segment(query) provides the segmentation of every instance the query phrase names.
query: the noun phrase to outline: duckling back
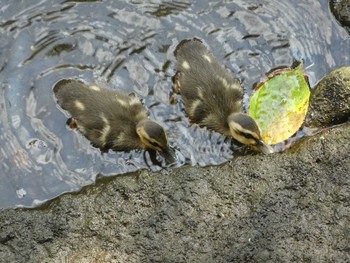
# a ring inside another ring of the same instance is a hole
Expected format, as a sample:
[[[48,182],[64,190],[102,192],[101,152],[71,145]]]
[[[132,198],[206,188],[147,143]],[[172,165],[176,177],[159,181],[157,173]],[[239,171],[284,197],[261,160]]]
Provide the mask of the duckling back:
[[[177,61],[177,75],[174,77],[180,89],[184,102],[186,111],[191,121],[197,123],[201,126],[206,126],[209,128],[226,135],[231,135],[227,121],[228,116],[233,113],[241,111],[242,105],[241,105],[243,94],[242,88],[239,81],[231,76],[229,72],[223,67],[217,61],[200,40],[194,38],[190,40],[184,40],[178,44],[174,53]]]
[[[64,109],[68,111],[77,123],[77,127],[92,143],[96,147],[103,149],[112,149],[118,151],[135,149],[144,147],[139,137],[136,132],[136,125],[141,121],[148,118],[147,114],[142,104],[138,98],[132,95],[128,95],[121,92],[94,85],[88,85],[81,81],[72,79],[58,81],[53,90],[60,106]]]

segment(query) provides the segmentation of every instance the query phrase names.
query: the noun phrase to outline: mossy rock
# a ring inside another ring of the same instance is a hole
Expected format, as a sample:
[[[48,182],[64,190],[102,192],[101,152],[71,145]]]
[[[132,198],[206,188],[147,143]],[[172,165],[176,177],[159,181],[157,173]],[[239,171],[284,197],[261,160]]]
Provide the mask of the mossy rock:
[[[333,14],[338,21],[343,26],[350,32],[350,2],[347,0],[333,0],[331,1],[330,2],[330,7]]]
[[[312,91],[309,106],[309,110],[305,122],[305,127],[323,128],[346,122],[350,119],[350,66],[346,66],[335,70],[322,79]]]

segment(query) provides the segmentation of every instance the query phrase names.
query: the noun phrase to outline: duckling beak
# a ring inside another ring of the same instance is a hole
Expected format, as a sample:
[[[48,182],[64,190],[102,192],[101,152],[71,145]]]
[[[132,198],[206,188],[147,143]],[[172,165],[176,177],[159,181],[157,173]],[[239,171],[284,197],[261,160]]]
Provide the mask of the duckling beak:
[[[256,146],[257,146],[258,149],[265,154],[270,154],[274,152],[273,148],[269,145],[264,142],[263,140],[259,140]]]
[[[171,164],[177,162],[177,160],[176,155],[174,150],[168,146],[161,152],[160,152],[161,154],[168,163]]]

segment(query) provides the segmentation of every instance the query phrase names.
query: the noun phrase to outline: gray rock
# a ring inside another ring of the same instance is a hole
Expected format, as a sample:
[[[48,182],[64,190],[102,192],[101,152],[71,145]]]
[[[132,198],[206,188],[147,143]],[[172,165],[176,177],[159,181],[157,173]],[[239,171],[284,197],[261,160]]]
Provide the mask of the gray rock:
[[[344,26],[349,32],[350,30],[350,2],[347,0],[333,0],[331,1],[330,2],[330,6],[333,13],[333,14],[343,27]]]
[[[270,155],[241,156],[222,166],[201,168],[189,167],[154,173],[148,171],[104,179],[76,194],[66,194],[37,209],[2,210],[0,214],[0,261],[5,262],[280,262],[348,262],[350,253],[350,151],[350,125],[346,124],[321,134],[303,139],[289,151]]]
[[[312,92],[310,99],[309,110],[305,122],[305,126],[322,128],[348,121],[350,117],[350,67],[343,67],[335,70],[321,80]]]

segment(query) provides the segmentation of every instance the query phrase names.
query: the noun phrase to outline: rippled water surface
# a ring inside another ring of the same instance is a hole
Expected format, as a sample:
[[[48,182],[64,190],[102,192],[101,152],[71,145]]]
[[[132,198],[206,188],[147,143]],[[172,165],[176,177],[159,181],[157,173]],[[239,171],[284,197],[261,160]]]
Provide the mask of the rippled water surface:
[[[190,126],[183,109],[180,96],[177,104],[169,104],[169,98],[173,90],[171,78],[175,72],[173,52],[176,45],[180,40],[194,36],[203,39],[215,56],[235,75],[241,80],[246,92],[246,102],[252,92],[252,86],[264,76],[264,72],[279,66],[291,65],[294,59],[303,59],[306,66],[315,64],[307,70],[312,86],[333,69],[350,63],[350,40],[344,29],[337,24],[329,10],[327,0],[220,1],[113,1],[1,0],[0,12],[0,159],[1,163],[0,186],[0,207],[33,206],[64,192],[79,190],[82,186],[93,183],[98,173],[109,175],[121,174],[145,168],[160,170],[161,166],[152,164],[148,154],[141,152],[119,153],[111,152],[103,155],[77,132],[69,130],[65,124],[67,116],[56,104],[52,90],[55,83],[64,78],[79,78],[87,82],[104,83],[113,88],[135,93],[142,98],[152,118],[164,123],[172,146],[176,148],[180,166],[186,163],[203,166],[222,163],[233,158],[236,150],[230,139],[194,125]]]

